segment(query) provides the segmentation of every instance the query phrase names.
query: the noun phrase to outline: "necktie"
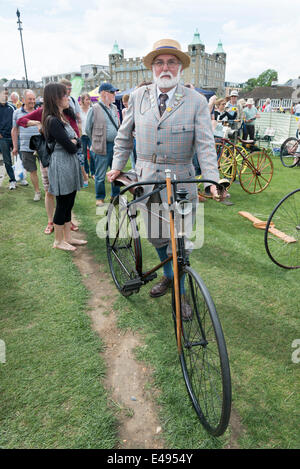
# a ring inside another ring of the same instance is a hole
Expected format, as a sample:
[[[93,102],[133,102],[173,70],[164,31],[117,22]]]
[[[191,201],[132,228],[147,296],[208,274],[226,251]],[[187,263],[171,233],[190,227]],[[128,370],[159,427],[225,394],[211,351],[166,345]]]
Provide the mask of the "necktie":
[[[168,95],[166,94],[160,94],[159,97],[159,109],[160,115],[161,117],[166,109],[166,100],[168,99]]]

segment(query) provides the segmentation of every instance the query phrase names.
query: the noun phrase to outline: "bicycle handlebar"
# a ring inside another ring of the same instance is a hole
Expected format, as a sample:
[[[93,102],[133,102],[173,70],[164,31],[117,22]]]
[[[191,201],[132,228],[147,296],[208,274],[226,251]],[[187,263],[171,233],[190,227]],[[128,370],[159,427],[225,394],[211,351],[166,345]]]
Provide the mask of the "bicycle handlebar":
[[[132,184],[126,186],[120,191],[120,195],[122,195],[127,191],[137,187],[148,185],[154,185],[158,186],[152,191],[139,197],[129,204],[140,202],[145,199],[149,197],[153,194],[162,191],[166,186],[166,180],[156,180],[154,181],[145,181],[135,182]],[[190,179],[186,180],[172,180],[171,183],[172,185],[183,184],[191,184],[207,183],[211,185],[215,185],[220,193],[223,193],[230,184],[230,182],[226,179],[222,179],[218,182],[212,180],[206,179]]]

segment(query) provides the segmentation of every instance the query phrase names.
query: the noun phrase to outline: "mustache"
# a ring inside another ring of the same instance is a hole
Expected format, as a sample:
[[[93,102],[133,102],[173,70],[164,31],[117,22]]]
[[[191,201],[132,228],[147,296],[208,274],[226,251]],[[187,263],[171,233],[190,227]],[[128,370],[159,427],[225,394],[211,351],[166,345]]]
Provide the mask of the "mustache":
[[[161,77],[165,76],[163,77],[167,76],[171,78],[173,78],[172,74],[170,73],[172,72],[167,71],[165,72],[161,72],[161,75],[160,73],[159,78],[163,78]]]

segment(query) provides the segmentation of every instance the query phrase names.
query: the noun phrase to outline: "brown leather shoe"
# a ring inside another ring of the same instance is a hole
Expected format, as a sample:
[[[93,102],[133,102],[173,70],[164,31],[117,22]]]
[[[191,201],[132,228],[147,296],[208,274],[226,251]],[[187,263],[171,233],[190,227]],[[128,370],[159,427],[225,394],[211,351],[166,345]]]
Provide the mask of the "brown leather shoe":
[[[154,298],[162,296],[166,294],[168,290],[171,286],[173,281],[172,279],[168,279],[167,277],[163,276],[160,281],[160,282],[155,285],[154,286],[150,291],[150,296]]]
[[[187,321],[191,320],[193,315],[192,313],[192,309],[191,307],[184,297],[181,297],[181,313],[182,319],[183,321]]]

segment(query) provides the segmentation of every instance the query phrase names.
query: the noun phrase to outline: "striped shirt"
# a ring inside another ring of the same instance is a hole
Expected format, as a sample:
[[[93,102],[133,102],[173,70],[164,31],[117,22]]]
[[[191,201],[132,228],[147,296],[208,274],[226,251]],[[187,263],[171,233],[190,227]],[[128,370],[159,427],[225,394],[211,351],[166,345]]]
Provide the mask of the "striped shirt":
[[[14,111],[12,124],[13,128],[18,128],[19,130],[19,149],[20,151],[29,152],[34,152],[29,147],[30,140],[31,136],[40,134],[38,128],[39,127],[34,126],[26,127],[22,127],[17,125],[17,120],[22,117],[28,114],[28,112],[24,110],[24,106],[22,106],[22,107]]]

